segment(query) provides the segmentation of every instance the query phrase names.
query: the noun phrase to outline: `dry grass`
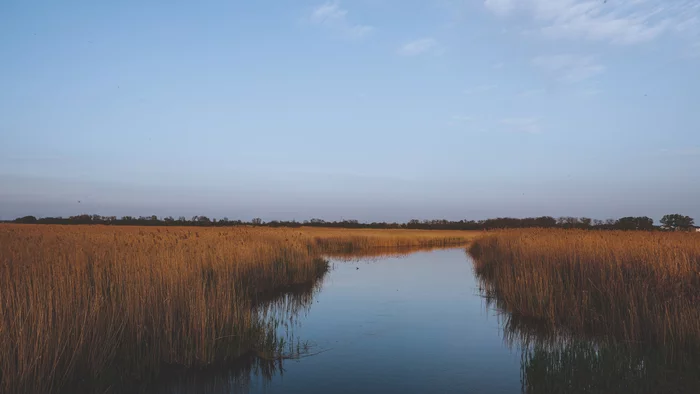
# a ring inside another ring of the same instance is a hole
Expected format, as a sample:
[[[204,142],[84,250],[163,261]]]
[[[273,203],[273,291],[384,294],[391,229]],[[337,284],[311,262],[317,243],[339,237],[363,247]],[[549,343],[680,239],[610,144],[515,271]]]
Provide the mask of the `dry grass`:
[[[254,307],[280,290],[315,281],[327,271],[327,263],[320,258],[324,253],[401,246],[431,247],[465,244],[475,233],[391,230],[279,229],[246,227],[230,228],[191,228],[0,225],[0,392],[46,393],[72,389],[83,380],[83,387],[119,379],[140,379],[155,374],[163,364],[193,367],[229,362],[254,350],[270,346],[270,328]]]
[[[501,307],[520,316],[538,319],[549,327],[566,330],[576,335],[583,334],[599,338],[604,337],[645,345],[651,344],[700,349],[700,236],[692,233],[596,232],[570,230],[523,230],[502,232],[482,238],[472,243],[469,251],[475,258],[475,271],[481,280],[487,295],[498,301]]]
[[[430,230],[398,230],[315,228],[301,228],[301,232],[313,238],[314,244],[318,246],[324,254],[380,253],[382,249],[393,251],[397,249],[403,249],[407,250],[419,248],[440,248],[464,245],[482,234],[480,231],[452,231]]]

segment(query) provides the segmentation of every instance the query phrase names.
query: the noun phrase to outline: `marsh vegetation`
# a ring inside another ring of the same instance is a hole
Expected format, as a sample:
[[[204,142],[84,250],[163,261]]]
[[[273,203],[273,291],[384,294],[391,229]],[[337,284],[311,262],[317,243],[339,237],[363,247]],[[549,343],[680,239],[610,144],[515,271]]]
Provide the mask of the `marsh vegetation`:
[[[272,383],[272,391],[325,392],[329,387],[351,393],[372,380],[380,390],[413,389],[448,391],[472,387],[491,392],[512,392],[515,386],[524,393],[588,392],[696,392],[700,387],[700,308],[700,236],[692,233],[561,230],[510,230],[494,232],[252,227],[183,227],[0,225],[0,349],[0,393],[107,392],[203,392],[262,391],[253,378]],[[408,372],[419,358],[425,384],[417,383],[418,371]],[[283,384],[279,377],[291,365],[293,375]],[[493,327],[485,313],[496,313],[500,323]],[[521,355],[518,365],[509,365],[513,350]],[[300,364],[287,362],[308,355]],[[307,313],[321,317],[308,321]]]
[[[521,384],[523,394],[586,393],[700,393],[700,356],[695,349],[689,349],[670,344],[663,346],[621,341],[606,337],[592,337],[573,333],[564,329],[557,330],[545,325],[538,319],[532,319],[502,311],[503,338],[509,348],[521,353]]]
[[[400,246],[426,247],[465,244],[471,234],[443,232],[252,228],[186,228],[25,225],[0,225],[0,349],[0,392],[45,393],[111,385],[118,381],[145,380],[158,375],[163,366],[194,368],[230,363],[253,352],[271,355],[279,346],[275,321],[266,318],[260,309],[284,292],[315,284],[329,268],[323,253]]]
[[[672,344],[700,350],[700,237],[694,233],[672,232],[588,232],[572,230],[526,230],[502,232],[478,239],[469,248],[475,260],[475,272],[482,281],[487,296],[495,298],[503,308],[515,314],[540,319],[550,327],[563,327],[573,332],[594,336],[611,337],[624,341],[663,345]]]
[[[621,393],[698,392],[700,388],[700,248],[700,236],[693,233],[587,232],[572,230],[522,230],[502,232],[478,239],[468,249],[475,259],[474,268],[483,295],[491,307],[502,312],[505,342],[522,350],[522,383],[524,393]]]

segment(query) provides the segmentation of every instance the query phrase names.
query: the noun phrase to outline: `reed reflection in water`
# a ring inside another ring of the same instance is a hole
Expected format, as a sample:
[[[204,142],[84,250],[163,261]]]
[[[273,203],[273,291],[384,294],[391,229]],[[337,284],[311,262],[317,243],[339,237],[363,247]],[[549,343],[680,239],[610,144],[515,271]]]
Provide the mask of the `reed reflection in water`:
[[[565,327],[553,327],[545,325],[540,321],[504,311],[496,306],[498,302],[492,298],[486,297],[487,307],[499,310],[505,344],[514,350],[521,352],[521,374],[522,392],[528,394],[563,393],[700,393],[700,354],[681,346],[650,346],[640,342],[623,342],[607,336],[592,337],[567,331]]]
[[[162,369],[156,380],[134,385],[109,388],[110,393],[128,393],[179,394],[190,393],[217,394],[246,392],[253,381],[263,386],[275,377],[283,375],[285,362],[311,356],[325,350],[318,349],[311,343],[295,335],[294,329],[312,305],[315,296],[320,290],[327,272],[322,272],[313,282],[292,287],[276,295],[268,294],[258,297],[256,311],[262,323],[267,327],[267,339],[260,349],[252,349],[246,354],[232,362],[200,369],[182,368],[167,366]]]

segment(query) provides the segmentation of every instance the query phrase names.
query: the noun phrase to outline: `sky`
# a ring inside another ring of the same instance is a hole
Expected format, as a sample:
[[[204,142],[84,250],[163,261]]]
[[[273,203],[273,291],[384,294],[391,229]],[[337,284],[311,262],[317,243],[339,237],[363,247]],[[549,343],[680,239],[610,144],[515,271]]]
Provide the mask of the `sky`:
[[[413,218],[478,219],[501,216],[584,216],[598,218],[645,215],[658,219],[666,213],[681,213],[700,219],[700,0],[394,0],[120,1],[116,2],[1,0],[0,13],[0,220],[24,216],[66,216],[79,214],[184,216],[201,215],[235,218],[406,221]]]

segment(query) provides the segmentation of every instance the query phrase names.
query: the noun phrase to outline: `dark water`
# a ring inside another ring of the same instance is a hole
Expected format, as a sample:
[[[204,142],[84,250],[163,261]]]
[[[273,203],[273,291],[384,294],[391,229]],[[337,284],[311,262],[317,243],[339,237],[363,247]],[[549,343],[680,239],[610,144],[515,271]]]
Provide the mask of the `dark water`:
[[[470,259],[461,248],[417,253],[406,256],[366,259],[353,262],[331,260],[332,267],[313,298],[307,296],[301,314],[296,315],[295,323],[283,335],[309,342],[308,357],[267,363],[252,358],[237,369],[214,373],[185,374],[154,391],[173,393],[230,393],[234,392],[273,393],[536,393],[700,392],[700,369],[696,358],[677,354],[670,360],[653,349],[631,350],[623,346],[604,346],[589,340],[556,337],[550,333],[541,333],[533,325],[500,312],[480,295],[479,284],[473,273]],[[285,309],[278,306],[277,313],[283,315]]]

